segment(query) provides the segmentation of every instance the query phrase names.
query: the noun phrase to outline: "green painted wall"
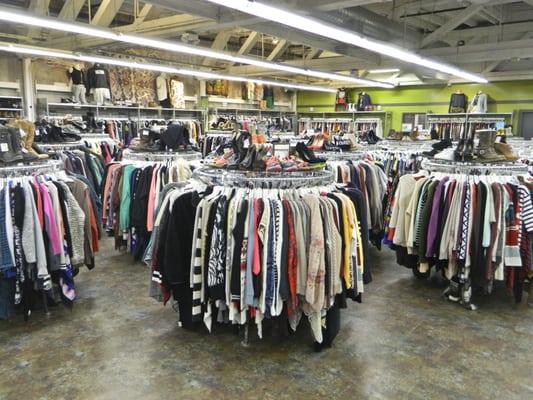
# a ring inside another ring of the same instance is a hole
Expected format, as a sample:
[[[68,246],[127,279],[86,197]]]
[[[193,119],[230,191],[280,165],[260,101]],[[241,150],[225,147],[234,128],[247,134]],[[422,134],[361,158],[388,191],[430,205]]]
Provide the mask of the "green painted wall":
[[[448,105],[451,94],[460,88],[468,96],[469,102],[478,90],[484,91],[488,96],[488,112],[514,112],[513,125],[516,132],[519,110],[533,110],[533,81],[513,81],[511,82],[498,82],[486,84],[457,84],[449,86],[419,86],[401,87],[394,89],[364,89],[371,97],[373,104],[382,106],[382,111],[390,111],[392,115],[392,128],[397,130],[401,128],[402,113],[448,113]],[[298,92],[297,101],[298,112],[310,112],[310,107],[314,107],[314,112],[329,112],[334,111],[335,94],[314,92]],[[362,89],[355,89],[349,95],[353,99],[357,99],[357,93]]]

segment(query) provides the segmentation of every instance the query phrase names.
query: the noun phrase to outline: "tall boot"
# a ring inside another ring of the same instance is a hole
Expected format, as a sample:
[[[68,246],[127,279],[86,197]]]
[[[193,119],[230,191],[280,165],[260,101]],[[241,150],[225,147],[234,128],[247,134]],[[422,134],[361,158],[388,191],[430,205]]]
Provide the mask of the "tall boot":
[[[46,155],[42,155],[38,153],[33,149],[33,145],[35,138],[35,126],[32,122],[25,120],[18,119],[10,122],[10,126],[14,128],[18,128],[23,130],[25,134],[22,138],[23,156],[26,161],[34,161],[38,159],[45,159],[49,157]]]
[[[488,129],[481,130],[477,130],[476,132],[479,136],[479,142],[477,147],[476,152],[478,156],[477,160],[480,162],[498,162],[505,161],[505,157],[501,156],[497,154],[494,148],[495,131]]]
[[[18,162],[23,160],[21,148],[21,142],[20,133],[19,129],[15,128],[8,128],[0,125],[0,162],[9,163]]]

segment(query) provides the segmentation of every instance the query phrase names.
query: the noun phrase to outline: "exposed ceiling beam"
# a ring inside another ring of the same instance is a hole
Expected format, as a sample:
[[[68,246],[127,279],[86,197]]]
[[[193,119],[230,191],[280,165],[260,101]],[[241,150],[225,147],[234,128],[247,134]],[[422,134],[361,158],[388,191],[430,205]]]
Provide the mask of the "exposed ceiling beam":
[[[177,0],[151,0],[151,3],[172,10],[185,13],[197,15],[219,21],[223,19],[234,26],[248,27],[253,24],[253,30],[258,32],[285,39],[291,43],[299,43],[310,47],[358,58],[362,57],[372,62],[377,63],[381,63],[381,56],[371,52],[362,50],[349,45],[335,42],[331,40],[304,32],[291,29],[254,17],[250,17],[239,13],[232,13],[218,7],[214,7],[209,3],[197,1]],[[220,16],[223,11],[225,16]]]
[[[318,49],[311,49],[311,51],[307,54],[306,54],[304,58],[307,60],[310,60],[315,58],[319,56],[322,52],[322,50]]]
[[[91,24],[106,27],[110,26],[113,20],[124,2],[124,0],[102,0],[99,7],[91,21]]]
[[[490,63],[485,68],[482,73],[485,74],[487,74],[491,72],[495,69],[500,65],[502,61],[501,60],[497,60]],[[518,39],[518,40],[522,40],[527,39],[532,35],[529,32],[525,34],[520,36]]]
[[[533,0],[523,0],[524,2],[525,3],[529,5],[533,6]]]
[[[293,60],[284,62],[284,64],[300,67],[314,69],[332,71],[344,71],[354,69],[367,69],[375,64],[360,60],[354,59],[350,57],[339,56],[337,57],[306,59]],[[286,74],[282,71],[270,70],[264,68],[246,65],[239,66],[233,66],[226,69],[229,73],[241,75],[254,75],[258,76],[265,75],[281,75]]]
[[[443,25],[422,40],[421,47],[425,47],[439,40],[443,37],[449,32],[453,30],[471,17],[479,12],[484,6],[478,5],[471,5],[451,19]]]
[[[269,61],[274,61],[281,57],[288,47],[289,45],[288,41],[284,39],[281,39],[275,47],[267,57],[268,62]]]
[[[169,17],[165,17],[158,19],[146,21],[139,24],[131,24],[113,29],[118,32],[123,32],[151,35],[155,34],[158,36],[172,35],[179,32],[183,32],[189,30],[194,30],[195,27],[204,27],[207,25],[214,24],[214,22],[201,17],[186,15],[176,15]],[[52,47],[72,50],[85,48],[99,46],[111,43],[109,40],[89,37],[85,37],[77,35],[69,36],[62,35],[62,36],[49,41],[48,45]]]
[[[249,53],[255,46],[261,36],[259,32],[252,31],[248,36],[243,44],[242,44],[237,53],[239,55],[245,55]]]
[[[226,48],[227,44],[230,39],[232,35],[232,30],[225,30],[217,33],[215,38],[210,47],[215,50],[223,50]],[[215,59],[209,58],[205,58],[202,64],[209,66],[215,66],[219,61]]]
[[[61,9],[57,17],[62,20],[70,20],[75,21],[77,18],[86,1],[87,0],[66,0]]]
[[[494,35],[499,36],[502,34],[506,34],[526,32],[533,31],[533,22],[520,22],[516,23],[510,23],[502,24],[497,26],[479,27],[467,29],[456,30],[449,32],[446,36],[446,38],[455,41],[472,37],[489,36]]]
[[[134,23],[136,25],[138,25],[144,22],[145,20],[153,10],[154,6],[151,4],[146,3],[139,12],[139,13],[136,17]]]
[[[491,61],[504,60],[516,58],[520,58],[533,57],[533,41],[529,40],[513,40],[503,42],[472,45],[468,45],[460,47],[447,47],[424,50],[421,54],[432,57],[438,57],[446,61],[460,64]]]
[[[321,11],[334,11],[336,10],[354,7],[365,6],[378,3],[387,3],[391,0],[342,0],[338,1],[308,0],[300,1],[301,5],[305,6],[304,9],[308,9],[312,8]]]
[[[42,16],[47,15],[49,10],[50,0],[30,0],[29,11],[37,15]],[[29,37],[35,37],[40,36],[44,27],[40,28],[32,27],[27,30]]]

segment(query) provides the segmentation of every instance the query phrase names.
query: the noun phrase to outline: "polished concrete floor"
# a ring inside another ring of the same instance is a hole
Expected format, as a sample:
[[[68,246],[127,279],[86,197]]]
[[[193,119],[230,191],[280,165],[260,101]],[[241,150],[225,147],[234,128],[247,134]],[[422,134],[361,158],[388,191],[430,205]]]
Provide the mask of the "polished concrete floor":
[[[53,309],[49,319],[38,309],[27,323],[19,317],[7,322],[0,320],[0,399],[359,399],[533,399],[533,308],[524,303],[516,307],[503,290],[478,302],[479,310],[471,313],[441,298],[442,286],[437,280],[417,281],[408,271],[394,264],[393,254],[388,250],[371,253],[377,264],[374,270],[374,282],[366,288],[363,304],[352,303],[342,313],[342,328],[332,348],[320,353],[313,353],[308,330],[299,331],[295,336],[281,341],[270,336],[261,342],[253,336],[250,347],[243,347],[231,328],[211,335],[202,332],[189,332],[177,327],[175,314],[170,306],[165,307],[148,297],[148,270],[139,264],[132,264],[130,256],[114,253],[109,239],[105,239],[96,270],[82,271],[77,279],[79,297],[72,312],[60,306]]]

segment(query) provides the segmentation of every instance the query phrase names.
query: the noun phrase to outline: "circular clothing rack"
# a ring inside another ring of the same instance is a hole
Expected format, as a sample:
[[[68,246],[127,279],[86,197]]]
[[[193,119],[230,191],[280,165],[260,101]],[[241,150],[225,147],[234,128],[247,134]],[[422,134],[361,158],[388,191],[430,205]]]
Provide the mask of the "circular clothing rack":
[[[64,166],[62,161],[56,160],[42,160],[44,161],[35,162],[28,164],[15,164],[4,166],[0,166],[0,177],[14,177],[23,175],[44,174],[48,173],[52,173],[64,170]]]
[[[427,159],[422,162],[422,168],[431,172],[438,172],[452,174],[481,175],[493,174],[500,175],[523,175],[528,173],[528,165],[519,162],[515,163],[495,163],[455,162],[434,159],[432,160]]]
[[[233,171],[221,170],[216,168],[206,167],[197,168],[193,173],[193,178],[210,185],[246,188],[265,188],[288,189],[306,187],[328,186],[334,182],[334,176],[332,172],[328,170],[306,171],[282,172],[276,172]]]
[[[76,141],[74,142],[52,143],[38,143],[39,147],[46,151],[52,151],[71,150],[78,149],[83,147],[86,145],[81,141]]]
[[[183,159],[187,161],[191,161],[200,160],[202,156],[200,152],[192,151],[163,152],[147,152],[134,151],[130,149],[126,149],[123,153],[123,161],[146,161],[159,162],[172,161],[178,158]]]
[[[356,150],[354,151],[331,151],[315,152],[315,156],[319,158],[323,158],[329,161],[355,160],[362,159],[367,154],[367,150]]]

